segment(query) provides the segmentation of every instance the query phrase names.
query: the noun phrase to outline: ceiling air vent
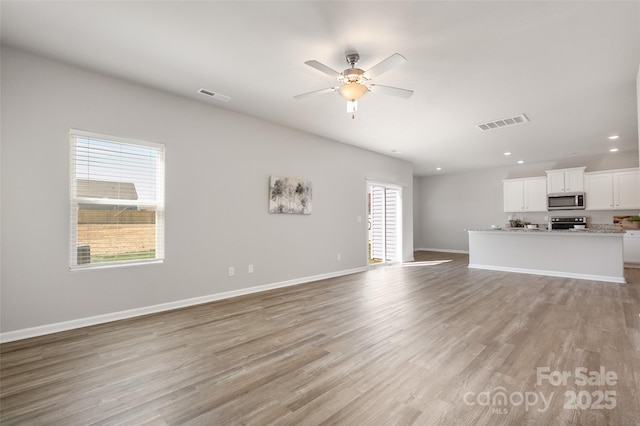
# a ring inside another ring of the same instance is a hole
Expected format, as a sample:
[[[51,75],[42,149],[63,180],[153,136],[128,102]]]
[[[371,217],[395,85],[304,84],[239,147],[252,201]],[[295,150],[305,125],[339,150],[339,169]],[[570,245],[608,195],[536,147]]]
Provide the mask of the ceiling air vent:
[[[519,115],[513,116],[482,123],[476,124],[476,127],[483,131],[486,131],[500,128],[524,123],[529,121],[528,117],[524,113]]]
[[[208,96],[221,101],[228,102],[231,98],[228,96],[218,93],[202,88],[198,90],[198,93]]]

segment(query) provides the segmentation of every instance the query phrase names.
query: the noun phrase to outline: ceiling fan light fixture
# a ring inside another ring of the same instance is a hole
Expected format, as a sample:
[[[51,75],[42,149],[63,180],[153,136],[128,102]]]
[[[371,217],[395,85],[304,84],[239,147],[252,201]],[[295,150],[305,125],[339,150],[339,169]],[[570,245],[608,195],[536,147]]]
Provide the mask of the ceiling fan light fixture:
[[[305,64],[323,73],[336,80],[340,83],[340,87],[331,87],[294,96],[295,99],[301,99],[313,95],[338,91],[343,98],[347,100],[347,111],[354,119],[357,109],[357,101],[369,91],[375,91],[403,98],[409,98],[413,93],[413,91],[395,87],[372,84],[370,82],[371,78],[379,75],[402,63],[406,62],[406,58],[397,53],[390,56],[366,71],[355,67],[359,60],[359,55],[356,53],[348,53],[345,58],[350,67],[339,73],[333,69],[315,60],[306,61]]]
[[[342,97],[349,101],[353,101],[357,100],[361,97],[368,92],[368,87],[358,83],[345,83],[340,87],[339,92]]]

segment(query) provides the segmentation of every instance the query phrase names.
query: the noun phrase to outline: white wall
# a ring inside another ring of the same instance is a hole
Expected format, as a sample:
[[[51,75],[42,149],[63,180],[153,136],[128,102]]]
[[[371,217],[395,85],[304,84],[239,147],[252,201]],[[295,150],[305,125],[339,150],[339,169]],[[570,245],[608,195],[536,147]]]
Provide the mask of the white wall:
[[[366,178],[404,185],[404,258],[412,258],[413,238],[412,168],[409,163],[280,126],[209,105],[59,63],[4,47],[1,62],[2,156],[1,331],[5,333],[64,322],[270,284],[334,274],[366,267]],[[164,264],[69,272],[69,191],[69,128],[166,144],[166,260]],[[313,213],[309,215],[270,215],[267,211],[269,175],[308,177],[313,183]],[[236,277],[227,277],[228,266],[236,267]],[[255,274],[247,274],[247,264],[255,264]]]
[[[503,191],[502,180],[515,178],[545,176],[545,170],[579,166],[587,166],[586,172],[623,168],[638,167],[638,156],[612,154],[601,157],[578,160],[562,163],[544,163],[501,168],[463,173],[415,178],[414,202],[416,206],[414,210],[415,232],[414,241],[416,249],[428,249],[462,251],[468,251],[468,235],[465,229],[487,229],[493,224],[503,225],[507,223],[509,214],[503,212]],[[612,223],[614,215],[625,215],[638,214],[638,211],[582,211],[579,213],[590,217],[590,221],[597,224]],[[517,213],[515,217],[523,217],[530,222],[544,224],[548,215],[571,215],[570,210],[551,213]]]
[[[498,214],[502,209],[502,185],[501,180],[504,173],[498,170],[486,170],[472,173],[453,174],[427,177],[420,178],[419,193],[413,201],[419,205],[418,218],[414,219],[418,228],[415,238],[416,248],[464,251],[468,250],[468,235],[465,229],[476,228],[484,228],[498,220]]]

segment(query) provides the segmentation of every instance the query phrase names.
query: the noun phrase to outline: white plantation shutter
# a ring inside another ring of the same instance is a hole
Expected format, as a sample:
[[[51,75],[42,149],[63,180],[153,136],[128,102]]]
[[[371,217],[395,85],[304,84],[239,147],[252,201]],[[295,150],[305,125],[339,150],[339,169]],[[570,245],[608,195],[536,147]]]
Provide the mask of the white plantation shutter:
[[[70,265],[73,269],[100,266],[160,261],[164,259],[164,145],[129,140],[80,131],[71,131],[70,186],[70,242]]]
[[[385,237],[386,259],[390,261],[399,261],[398,254],[398,213],[399,191],[396,189],[385,188]]]
[[[370,236],[371,250],[370,259],[375,261],[390,262],[400,262],[401,260],[401,188],[394,186],[383,184],[370,184],[369,188],[370,194],[370,213],[371,227]]]
[[[385,260],[385,214],[384,209],[385,203],[384,188],[377,186],[373,186],[371,189],[371,258],[376,259]]]

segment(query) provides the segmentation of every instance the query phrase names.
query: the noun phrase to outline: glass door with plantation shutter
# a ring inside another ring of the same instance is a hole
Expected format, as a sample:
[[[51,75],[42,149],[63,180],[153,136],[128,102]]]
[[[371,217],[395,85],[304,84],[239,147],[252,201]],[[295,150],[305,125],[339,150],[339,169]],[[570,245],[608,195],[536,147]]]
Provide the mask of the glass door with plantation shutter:
[[[371,183],[367,184],[368,214],[368,264],[373,265],[400,262],[402,258],[402,247],[401,238],[402,234],[401,187],[387,184]]]

